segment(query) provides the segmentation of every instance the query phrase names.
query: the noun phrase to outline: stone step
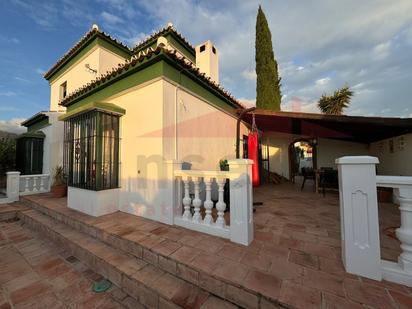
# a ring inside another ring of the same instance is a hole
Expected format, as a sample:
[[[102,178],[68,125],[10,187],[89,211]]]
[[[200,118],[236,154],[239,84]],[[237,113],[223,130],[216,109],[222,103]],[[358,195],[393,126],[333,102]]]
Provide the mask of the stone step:
[[[96,272],[107,278],[142,305],[149,308],[237,308],[234,304],[215,296],[193,284],[177,277],[133,255],[112,247],[93,237],[75,229],[34,209],[20,212],[18,216],[26,226],[41,233],[67,249],[74,256],[86,264]]]
[[[0,222],[3,221],[13,220],[13,219],[17,218],[17,216],[18,212],[23,211],[29,209],[28,207],[23,205],[19,203],[14,203],[12,204],[1,204],[0,207]]]
[[[291,307],[287,304],[281,303],[273,296],[272,288],[258,288],[254,289],[246,288],[241,281],[234,279],[233,273],[237,271],[237,263],[218,264],[225,262],[218,258],[197,256],[192,262],[187,262],[198,254],[192,247],[180,246],[178,242],[172,240],[175,235],[167,240],[149,231],[155,228],[160,231],[166,227],[150,220],[120,212],[96,218],[68,208],[65,204],[44,195],[22,197],[20,201],[27,206],[40,212],[78,231],[88,235],[116,249],[136,257],[182,280],[190,283],[220,298],[244,308],[268,308]],[[222,265],[228,265],[228,270],[217,272],[211,270],[218,268],[222,270]],[[119,225],[119,221],[125,223]],[[192,230],[187,233],[193,234]]]

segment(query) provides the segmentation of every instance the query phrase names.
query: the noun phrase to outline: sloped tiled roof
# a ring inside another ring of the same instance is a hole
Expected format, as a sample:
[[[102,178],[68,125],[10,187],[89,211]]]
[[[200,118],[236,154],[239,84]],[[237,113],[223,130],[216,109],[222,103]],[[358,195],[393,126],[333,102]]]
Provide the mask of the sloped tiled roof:
[[[76,44],[57,61],[44,75],[44,78],[48,79],[49,77],[61,67],[74,55],[88,42],[92,40],[96,37],[99,37],[105,39],[124,51],[130,54],[133,52],[128,46],[114,38],[108,34],[100,30],[96,27],[92,27]]]
[[[194,54],[195,54],[195,48],[188,42],[184,36],[177,31],[171,23],[168,24],[168,25],[155,32],[136,45],[133,49],[133,53],[137,53],[139,51],[147,48],[148,47],[156,40],[161,36],[164,36],[169,33],[173,33],[180,41],[184,46]]]
[[[229,92],[225,90],[218,84],[208,77],[192,64],[184,57],[178,55],[175,50],[169,50],[158,45],[155,49],[151,48],[147,49],[147,51],[134,56],[130,60],[126,60],[123,64],[119,64],[119,66],[103,74],[80,88],[77,89],[71,93],[58,104],[67,107],[71,102],[76,99],[91,92],[97,88],[109,82],[112,82],[124,74],[130,69],[140,65],[144,61],[162,54],[167,56],[173,61],[183,67],[185,71],[190,73],[232,103],[236,108],[244,108],[242,104],[234,97]]]

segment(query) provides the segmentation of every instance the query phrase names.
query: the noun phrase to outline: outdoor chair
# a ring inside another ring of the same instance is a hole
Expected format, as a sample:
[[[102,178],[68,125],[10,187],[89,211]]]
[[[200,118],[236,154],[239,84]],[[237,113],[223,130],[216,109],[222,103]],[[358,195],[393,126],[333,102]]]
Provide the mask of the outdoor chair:
[[[314,168],[307,168],[303,167],[301,170],[303,178],[303,182],[301,188],[301,190],[303,190],[305,183],[307,179],[314,180],[315,182],[315,173],[313,169]]]
[[[322,193],[324,197],[325,195],[325,189],[338,189],[339,187],[338,175],[338,171],[332,168],[321,168],[320,179],[320,188],[322,188]]]

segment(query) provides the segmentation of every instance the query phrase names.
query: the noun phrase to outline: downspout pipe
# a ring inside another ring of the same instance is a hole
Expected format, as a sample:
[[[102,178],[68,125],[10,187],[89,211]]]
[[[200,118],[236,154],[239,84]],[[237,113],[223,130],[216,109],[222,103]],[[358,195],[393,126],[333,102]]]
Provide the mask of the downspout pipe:
[[[240,124],[242,120],[243,117],[248,113],[255,110],[256,108],[257,107],[252,107],[250,108],[241,110],[237,119],[236,136],[236,159],[240,159]]]

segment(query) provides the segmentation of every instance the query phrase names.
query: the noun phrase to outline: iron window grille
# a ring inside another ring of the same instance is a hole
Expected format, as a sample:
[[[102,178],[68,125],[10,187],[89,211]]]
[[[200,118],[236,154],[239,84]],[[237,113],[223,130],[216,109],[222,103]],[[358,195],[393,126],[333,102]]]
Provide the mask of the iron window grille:
[[[22,137],[17,139],[16,148],[16,169],[21,172],[22,175],[27,175],[42,174],[43,162],[43,138],[27,137]]]
[[[119,152],[120,141],[119,134],[119,116],[106,112],[94,110],[94,111],[87,112],[66,120],[64,124],[64,168],[67,180],[69,186],[98,191],[103,190],[117,188],[119,187],[119,173],[120,169]]]

